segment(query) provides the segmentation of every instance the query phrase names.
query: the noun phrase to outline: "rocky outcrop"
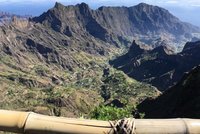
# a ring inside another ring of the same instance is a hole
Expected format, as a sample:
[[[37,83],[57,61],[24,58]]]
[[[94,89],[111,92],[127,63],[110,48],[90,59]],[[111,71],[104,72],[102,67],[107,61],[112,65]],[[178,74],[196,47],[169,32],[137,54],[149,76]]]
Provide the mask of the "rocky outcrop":
[[[193,33],[200,33],[200,29],[187,23],[182,22],[177,18],[164,9],[159,7],[150,5],[143,3],[135,6],[129,7],[101,7],[95,10],[90,9],[88,5],[84,3],[78,4],[74,6],[65,6],[57,2],[54,7],[38,17],[33,18],[32,20],[43,24],[54,29],[54,30],[65,34],[69,36],[77,36],[77,34],[81,34],[83,36],[89,34],[94,37],[107,42],[111,42],[117,45],[117,42],[126,42],[125,38],[126,39],[130,40],[130,37],[134,37],[145,44],[150,44],[154,47],[162,44],[163,40],[169,44],[184,45],[184,41],[190,41],[193,37]]]
[[[12,81],[16,83],[19,83],[26,86],[28,88],[42,88],[48,86],[49,86],[49,84],[45,84],[32,78],[25,78],[27,77],[13,75],[9,75],[8,77],[7,75],[7,79]]]
[[[60,116],[75,117],[79,117],[81,113],[83,115],[89,114],[89,113],[92,109],[100,104],[101,100],[101,99],[96,92],[92,91],[82,90],[83,91],[78,90],[71,93],[66,97],[56,98],[49,98],[45,100],[47,104],[55,106],[55,107],[53,110],[54,115]]]
[[[27,16],[29,15],[25,16],[17,15],[6,12],[0,12],[0,25],[10,24],[10,23],[14,21],[12,20],[20,20],[24,21],[24,24],[20,26],[24,27],[25,24],[25,27],[28,21],[28,19],[32,16]]]
[[[147,99],[141,103],[138,107],[139,111],[145,113],[145,117],[148,118],[200,118],[200,104],[199,106],[200,97],[199,99],[200,93],[200,84],[199,86],[200,78],[200,66],[196,66],[190,73],[186,73],[182,79],[176,85],[165,92],[162,95],[155,99]]]
[[[171,86],[172,86],[181,79],[184,73],[190,70],[195,66],[199,65],[200,63],[199,59],[200,57],[198,53],[200,50],[200,42],[195,42],[187,43],[184,48],[182,52],[175,54],[170,55],[168,54],[170,50],[165,46],[161,46],[156,48],[152,50],[147,50],[141,49],[139,45],[137,45],[134,41],[128,53],[112,61],[110,61],[111,65],[121,70],[122,70],[131,77],[137,79],[137,80],[149,83],[157,87],[161,91],[165,90]]]

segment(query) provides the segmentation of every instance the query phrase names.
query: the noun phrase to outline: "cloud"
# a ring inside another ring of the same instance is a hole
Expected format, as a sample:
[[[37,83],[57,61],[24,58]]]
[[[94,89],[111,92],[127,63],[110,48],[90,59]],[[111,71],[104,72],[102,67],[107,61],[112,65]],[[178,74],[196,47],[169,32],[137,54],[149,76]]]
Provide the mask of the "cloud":
[[[174,0],[170,0],[165,2],[168,4],[177,4],[179,2]]]
[[[190,5],[193,7],[200,7],[200,4],[195,4],[197,5]]]

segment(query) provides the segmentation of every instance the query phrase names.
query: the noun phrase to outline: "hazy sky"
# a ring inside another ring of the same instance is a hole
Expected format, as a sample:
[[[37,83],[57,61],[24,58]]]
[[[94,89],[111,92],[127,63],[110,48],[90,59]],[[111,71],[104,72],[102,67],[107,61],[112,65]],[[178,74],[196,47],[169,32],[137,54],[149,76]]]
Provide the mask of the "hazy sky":
[[[91,8],[97,8],[103,5],[106,6],[133,6],[139,3],[144,2],[149,4],[156,5],[163,7],[167,9],[176,16],[180,18],[181,20],[189,22],[194,24],[200,26],[200,0],[0,0],[0,10],[14,13],[19,14],[39,15],[43,12],[52,7],[55,3],[57,1],[64,4],[65,5],[73,5],[79,3],[84,2],[90,5]]]

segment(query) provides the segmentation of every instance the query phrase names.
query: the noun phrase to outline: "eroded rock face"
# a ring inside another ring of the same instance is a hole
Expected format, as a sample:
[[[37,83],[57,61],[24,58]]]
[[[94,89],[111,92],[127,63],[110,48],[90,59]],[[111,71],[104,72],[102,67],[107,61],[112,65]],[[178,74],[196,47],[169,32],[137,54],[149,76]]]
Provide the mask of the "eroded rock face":
[[[22,26],[22,27],[26,26],[27,23],[24,22],[28,22],[28,18],[32,16],[24,15],[26,16],[23,16],[17,15],[6,12],[1,12],[0,10],[0,25],[3,25],[13,22],[13,20],[23,20],[24,24],[20,26]],[[22,24],[21,21],[20,23]]]
[[[156,48],[152,50],[145,50],[139,47],[134,41],[128,53],[110,62],[115,67],[121,70],[122,70],[131,77],[137,79],[137,80],[149,83],[155,86],[160,90],[163,91],[172,86],[181,79],[184,73],[190,70],[195,66],[199,65],[200,63],[199,59],[200,57],[198,53],[200,50],[200,42],[187,43],[181,53],[169,55],[168,52],[168,48],[165,46],[161,46]]]
[[[90,9],[88,5],[84,3],[78,4],[74,6],[65,6],[59,3],[56,3],[55,7],[49,10],[45,13],[38,17],[33,18],[33,21],[41,23],[47,26],[52,28],[56,31],[63,33],[71,37],[72,36],[78,34],[84,35],[89,34],[98,39],[116,44],[118,41],[122,40],[127,41],[124,39],[128,38],[133,37],[145,44],[150,45],[154,47],[161,45],[164,40],[168,44],[178,46],[183,46],[186,41],[190,41],[194,37],[192,33],[200,33],[200,29],[187,23],[182,22],[177,18],[164,9],[156,6],[148,5],[144,3],[131,7],[101,7],[96,10]]]
[[[147,99],[141,103],[138,107],[140,112],[144,112],[146,118],[196,118],[200,118],[200,106],[199,104],[200,98],[199,99],[200,94],[200,84],[199,86],[200,78],[200,66],[194,68],[190,73],[186,73],[179,83],[165,92],[162,95],[155,99]]]

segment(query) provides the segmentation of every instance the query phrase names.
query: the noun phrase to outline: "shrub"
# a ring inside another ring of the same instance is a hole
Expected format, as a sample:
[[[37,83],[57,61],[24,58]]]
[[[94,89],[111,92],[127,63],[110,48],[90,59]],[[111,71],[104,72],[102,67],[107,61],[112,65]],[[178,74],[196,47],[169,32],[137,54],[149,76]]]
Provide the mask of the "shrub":
[[[130,107],[120,108],[109,106],[98,106],[100,107],[96,107],[91,113],[91,115],[90,113],[91,118],[101,120],[115,120],[122,119],[126,117],[129,118],[127,117],[132,117],[132,109],[134,108]]]

